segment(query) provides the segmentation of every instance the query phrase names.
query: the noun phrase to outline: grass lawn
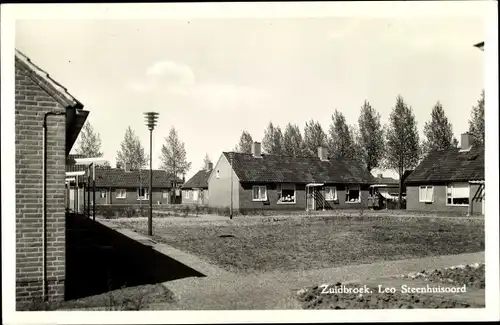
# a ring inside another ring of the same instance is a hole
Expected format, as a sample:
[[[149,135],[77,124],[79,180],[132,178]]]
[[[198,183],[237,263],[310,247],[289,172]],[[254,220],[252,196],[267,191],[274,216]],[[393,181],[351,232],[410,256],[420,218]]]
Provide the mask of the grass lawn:
[[[155,218],[154,223],[155,239],[177,248],[194,254],[208,261],[232,271],[243,273],[248,273],[284,270],[305,270],[382,261],[484,251],[484,219],[399,217],[363,216],[336,216],[322,217],[316,216],[283,218],[265,217],[241,217],[230,220],[204,220],[193,218]],[[147,223],[145,218],[112,220],[124,226],[145,233]]]

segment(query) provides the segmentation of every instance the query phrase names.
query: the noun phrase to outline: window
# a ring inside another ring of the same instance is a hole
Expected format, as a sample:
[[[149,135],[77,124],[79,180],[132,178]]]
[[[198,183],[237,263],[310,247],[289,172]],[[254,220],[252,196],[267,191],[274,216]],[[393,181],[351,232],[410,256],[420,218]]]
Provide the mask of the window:
[[[124,189],[118,189],[116,190],[117,194],[116,198],[122,199],[126,198],[126,190]]]
[[[447,185],[447,205],[465,205],[465,206],[469,205],[470,188],[468,183],[453,183]]]
[[[137,199],[140,200],[149,200],[148,189],[146,188],[138,188],[137,191]]]
[[[190,197],[190,190],[186,190],[184,191],[185,193],[185,199],[189,199]]]
[[[216,172],[216,178],[220,178],[220,173],[218,169]]]
[[[168,198],[168,192],[169,194],[168,190],[164,189],[162,191],[162,198]]]
[[[100,197],[102,198],[106,198],[107,194],[108,193],[104,190],[100,191]]]
[[[346,187],[346,200],[345,198],[346,203],[359,203],[360,201],[360,189],[358,186],[357,188],[355,187],[352,188]]]
[[[295,197],[296,195],[295,185],[293,184],[278,184],[278,202],[276,203],[295,203],[296,201]]]
[[[193,190],[193,201],[197,201],[198,199],[198,190]]]
[[[330,201],[338,200],[337,199],[337,194],[336,187],[325,187],[325,200]]]
[[[267,190],[266,186],[253,186],[253,201],[267,201]]]
[[[419,202],[425,202],[430,203],[428,202],[433,202],[433,186],[420,186],[419,191]]]

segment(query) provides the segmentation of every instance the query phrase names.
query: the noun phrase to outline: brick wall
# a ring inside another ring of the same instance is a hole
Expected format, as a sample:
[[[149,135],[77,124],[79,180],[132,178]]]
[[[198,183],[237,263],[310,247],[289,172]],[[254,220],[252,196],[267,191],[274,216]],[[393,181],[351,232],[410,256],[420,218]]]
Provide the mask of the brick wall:
[[[42,205],[43,123],[44,113],[50,111],[64,111],[65,109],[60,105],[32,80],[23,66],[16,60],[15,91],[15,127],[16,159],[16,301],[24,301],[41,296],[43,275],[42,262],[43,257],[42,240]],[[50,116],[48,120],[47,141],[47,210],[46,228],[47,232],[47,251],[46,258],[49,299],[62,299],[64,294],[65,264],[65,116]]]
[[[269,209],[278,210],[306,210],[306,189],[304,184],[296,184],[295,188],[296,192],[296,204],[283,204],[277,203],[278,199],[278,188],[277,184],[241,184],[239,191],[239,209],[244,210],[262,209],[263,210]],[[346,202],[345,192],[346,194],[345,184],[330,184],[327,186],[334,186],[337,190],[337,203],[333,203],[333,201],[327,201],[328,205],[333,209],[351,209],[366,208],[370,205],[368,199],[369,193],[369,185],[363,185],[360,187],[361,203],[352,203]],[[253,201],[253,185],[266,185],[267,188],[268,202]],[[358,188],[358,186],[353,186],[353,188]]]
[[[209,199],[208,189],[183,189],[182,192],[182,203],[185,204],[199,204],[203,205],[208,203]],[[197,191],[198,193],[198,199],[194,201],[194,192]]]
[[[123,188],[126,190],[126,194],[125,198],[117,198],[119,188],[96,188],[96,204],[102,205],[109,204],[135,204],[139,205],[141,202],[137,196],[137,188]],[[157,188],[152,188],[152,198],[153,204],[158,204],[159,201],[161,205],[162,204],[169,204],[169,197],[171,193],[169,189]],[[149,205],[149,200],[142,200],[142,205]],[[101,192],[105,192],[105,197],[101,197]],[[149,192],[149,187],[145,186],[144,188]],[[164,198],[164,191],[167,191],[166,196]],[[91,201],[92,199],[92,190],[91,192]]]
[[[447,193],[446,195],[447,188],[446,184],[428,184],[433,186],[433,202],[419,202],[419,185],[407,185],[407,210],[418,211],[430,211],[428,212],[441,211],[456,212],[462,214],[467,214],[469,207],[467,206],[459,206],[447,205]],[[469,204],[473,204],[472,214],[482,214],[482,202],[472,202],[472,199],[478,188],[478,185],[470,185]]]

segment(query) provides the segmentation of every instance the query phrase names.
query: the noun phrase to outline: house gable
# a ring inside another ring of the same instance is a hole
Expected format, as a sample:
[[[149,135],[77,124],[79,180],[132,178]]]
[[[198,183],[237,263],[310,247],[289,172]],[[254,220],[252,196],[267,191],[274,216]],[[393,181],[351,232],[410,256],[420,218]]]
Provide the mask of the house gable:
[[[71,95],[66,88],[50,77],[48,73],[35,64],[25,55],[20,51],[16,49],[15,58],[15,66],[18,71],[37,89],[31,88],[27,93],[26,99],[35,102],[35,97],[30,95],[40,90],[47,96],[40,96],[41,92],[38,92],[36,100],[41,111],[49,109],[54,106],[52,103],[57,103],[60,109],[65,109],[66,117],[66,155],[68,155],[78,136],[90,112],[83,110],[83,104]]]

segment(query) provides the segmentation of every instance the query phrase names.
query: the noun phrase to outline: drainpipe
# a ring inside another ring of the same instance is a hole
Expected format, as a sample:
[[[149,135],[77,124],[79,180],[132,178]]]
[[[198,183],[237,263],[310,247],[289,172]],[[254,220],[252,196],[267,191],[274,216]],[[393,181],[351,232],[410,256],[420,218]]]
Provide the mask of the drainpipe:
[[[43,141],[42,139],[43,147],[43,152],[42,167],[43,171],[42,180],[42,242],[42,293],[43,302],[47,300],[47,283],[46,256],[47,252],[46,237],[46,199],[47,159],[47,120],[48,116],[63,116],[67,113],[63,112],[48,112],[44,114],[43,127]]]
[[[92,176],[93,180],[92,184],[93,190],[93,221],[95,221],[95,217],[96,209],[95,204],[96,206],[96,199],[95,176],[95,163],[92,163]]]

